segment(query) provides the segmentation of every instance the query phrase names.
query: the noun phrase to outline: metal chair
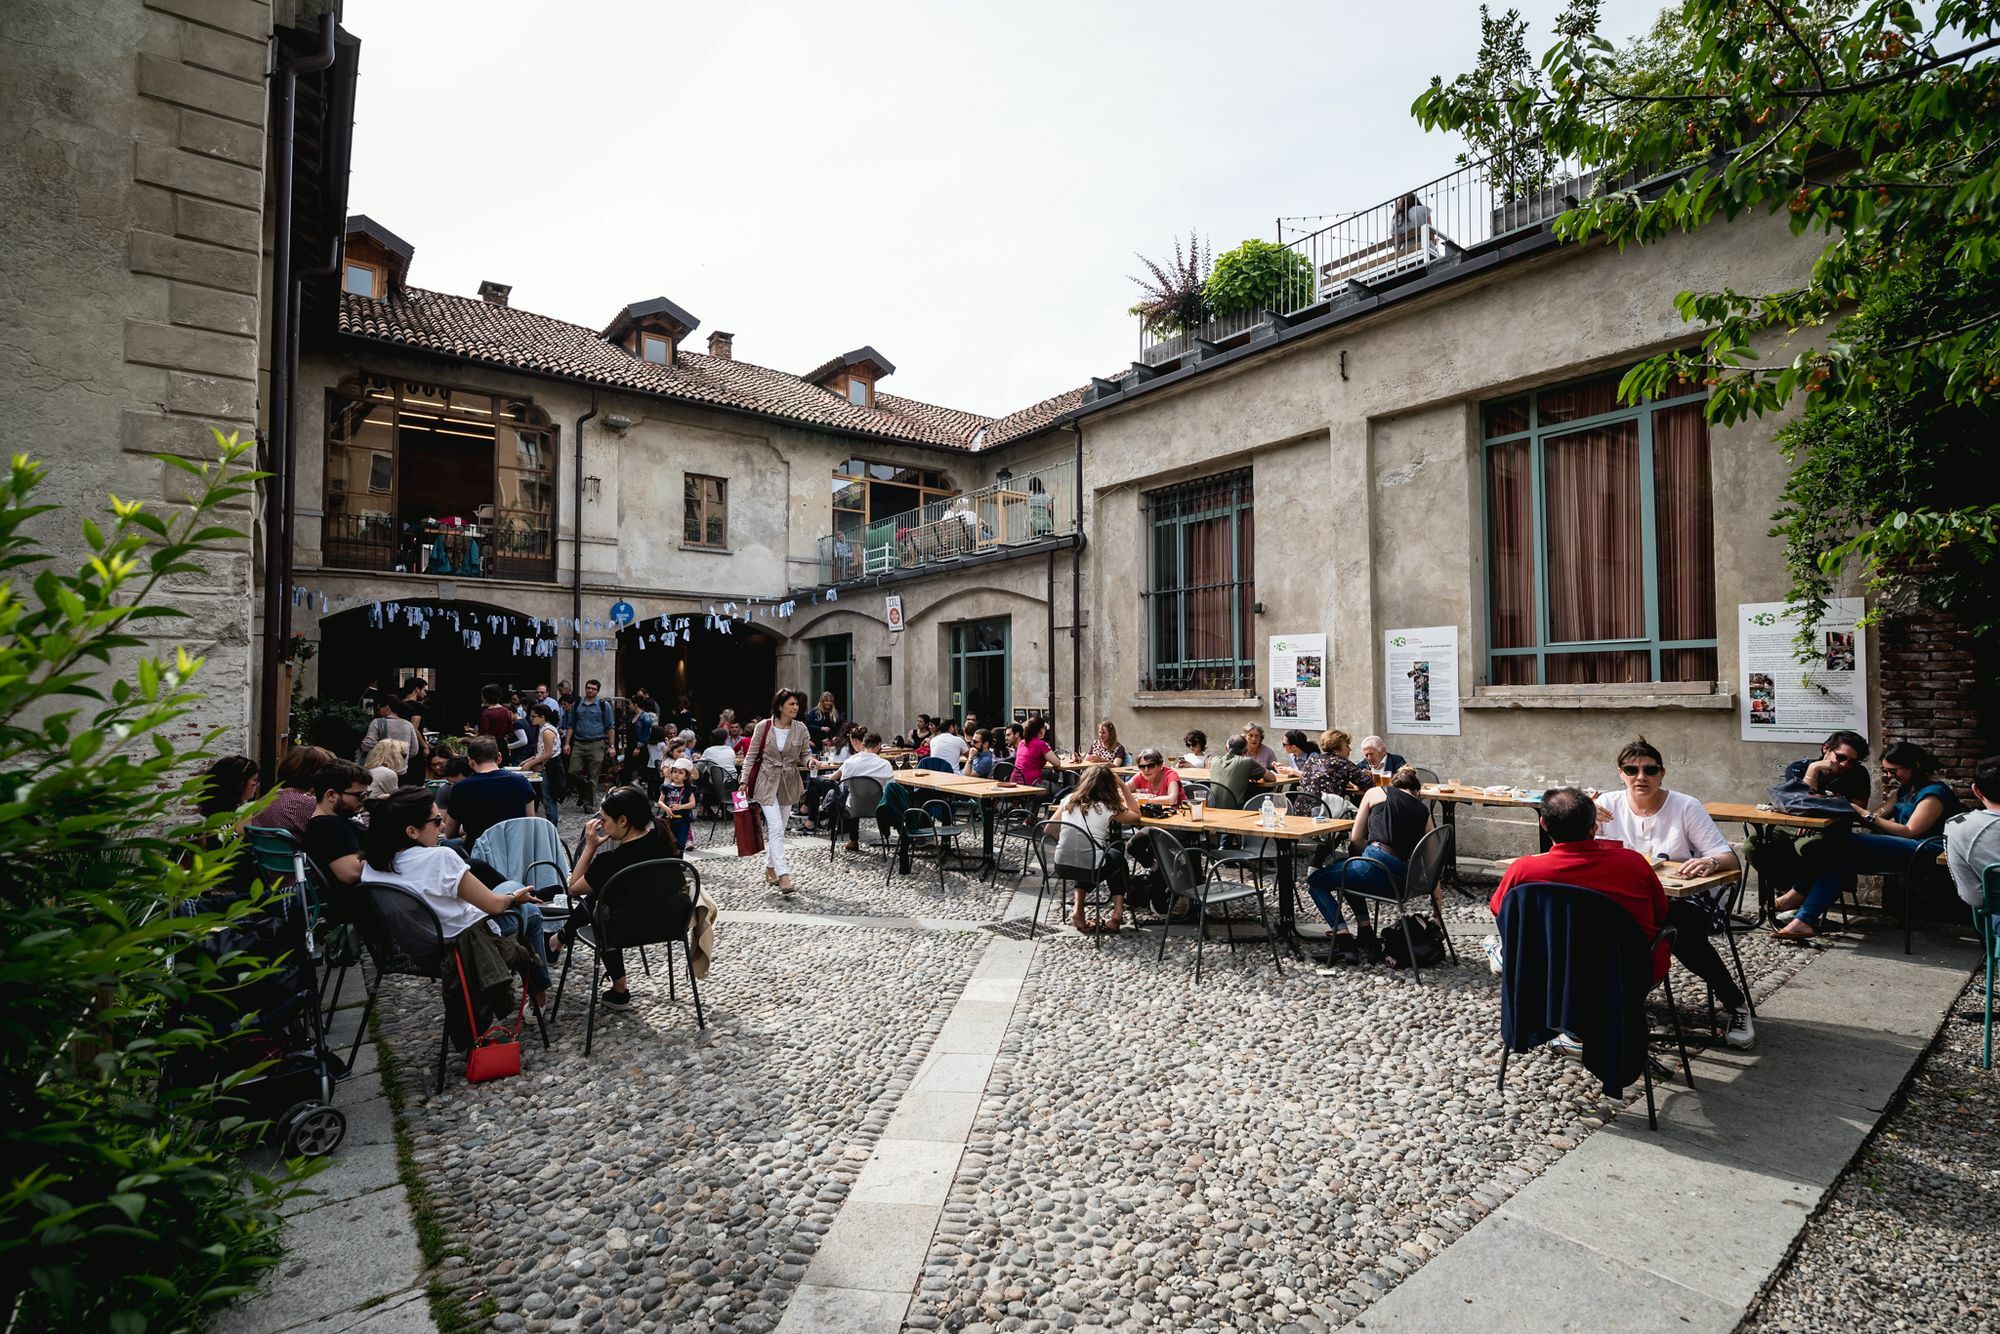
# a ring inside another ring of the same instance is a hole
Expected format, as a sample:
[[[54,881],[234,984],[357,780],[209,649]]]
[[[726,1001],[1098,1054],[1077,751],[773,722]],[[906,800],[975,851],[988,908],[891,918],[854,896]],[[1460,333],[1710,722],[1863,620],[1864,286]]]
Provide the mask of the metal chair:
[[[1194,981],[1199,984],[1209,910],[1255,897],[1261,926],[1278,972],[1282,977],[1282,965],[1261,886],[1220,879],[1216,874],[1217,867],[1212,861],[1206,875],[1198,874],[1192,853],[1165,829],[1147,828],[1136,833],[1128,846],[1147,846],[1156,865],[1165,876],[1171,895],[1188,897],[1195,905],[1197,942]],[[1233,913],[1221,914],[1232,955],[1237,947],[1233,935]],[[1162,961],[1173,921],[1170,915],[1163,922],[1158,958]]]
[[[1942,835],[1938,834],[1919,841],[1902,871],[1879,873],[1886,889],[1890,880],[1900,881],[1904,954],[1911,954],[1913,947],[1913,930],[1915,901],[1918,890],[1929,881],[1937,879],[1940,874],[1949,875],[1938,864],[1938,856],[1944,846]],[[1886,909],[1886,891],[1883,904]]]
[[[996,825],[995,856],[989,871],[989,884],[995,883],[1000,865],[1007,860],[1009,842],[1021,843],[1021,861],[1015,873],[1017,885],[1026,876],[1034,851],[1034,843],[1039,837],[1037,829],[1047,818],[1047,804],[1038,801],[1031,806],[1012,807],[1001,814]]]
[[[591,996],[587,1013],[585,1056],[592,1054],[603,952],[613,949],[640,948],[648,944],[668,945],[667,972],[670,1003],[677,998],[671,963],[675,943],[682,948],[699,1028],[705,1029],[705,1019],[692,964],[690,930],[701,890],[698,870],[679,858],[658,858],[623,867],[590,896],[590,920],[577,928],[572,941],[586,945],[593,954]],[[563,967],[550,1013],[558,1013],[574,951],[565,951]],[[676,894],[670,885],[673,869],[678,868],[683,880],[683,894]],[[644,873],[666,883],[648,885]]]
[[[1040,920],[1043,900],[1054,880],[1084,891],[1086,915],[1099,924],[1112,896],[1107,870],[1112,857],[1122,857],[1122,850],[1102,844],[1093,838],[1081,822],[1052,817],[1039,823],[1034,844],[1042,875],[1030,928],[1031,941]],[[1094,943],[1101,949],[1103,932],[1093,929]]]
[[[1015,767],[1013,762],[1005,760],[995,760],[990,776],[991,781],[998,783],[1007,783],[1012,782]]]
[[[1443,919],[1437,888],[1444,866],[1450,858],[1454,842],[1454,829],[1441,824],[1425,834],[1414,850],[1401,883],[1397,884],[1386,868],[1377,863],[1378,873],[1359,877],[1358,883],[1349,883],[1344,876],[1340,892],[1363,900],[1395,906],[1400,916],[1414,980],[1421,983],[1421,972],[1415,961],[1414,940],[1407,921],[1407,905],[1420,897],[1427,901],[1451,962],[1456,965],[1458,961],[1454,944]],[[1389,883],[1386,890],[1369,887],[1385,881]],[[1350,862],[1367,860],[1353,857]]]
[[[947,858],[960,858],[956,839],[962,831],[953,823],[949,804],[940,799],[933,799],[910,807],[903,812],[900,827],[899,856],[889,858],[885,884],[893,875],[903,847],[913,850],[922,847],[934,848],[937,854],[939,888],[942,893],[946,887],[945,875]]]
[[[844,836],[851,827],[858,846],[863,821],[874,813],[882,800],[883,784],[879,779],[856,776],[841,780],[839,787],[842,795],[839,817],[833,821],[829,841],[829,856],[837,858]],[[885,838],[877,846],[887,848],[888,844]]]
[[[1981,1065],[1985,1070],[1992,1068],[1992,1046],[1996,963],[2000,963],[2000,862],[1985,867],[1982,873],[1982,903],[1974,913],[1982,944],[1985,966],[1984,1030]]]

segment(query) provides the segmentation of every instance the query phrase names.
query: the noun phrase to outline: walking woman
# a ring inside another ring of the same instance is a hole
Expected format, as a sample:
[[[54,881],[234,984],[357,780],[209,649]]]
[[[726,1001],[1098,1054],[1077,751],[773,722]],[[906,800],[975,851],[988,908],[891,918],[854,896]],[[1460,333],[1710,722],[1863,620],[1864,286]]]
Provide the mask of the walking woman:
[[[749,775],[750,801],[763,812],[766,829],[766,881],[788,896],[793,888],[785,856],[784,835],[786,813],[804,797],[804,766],[810,751],[809,731],[799,717],[805,701],[802,691],[781,688],[774,699],[770,717],[755,728],[745,759],[745,772]]]

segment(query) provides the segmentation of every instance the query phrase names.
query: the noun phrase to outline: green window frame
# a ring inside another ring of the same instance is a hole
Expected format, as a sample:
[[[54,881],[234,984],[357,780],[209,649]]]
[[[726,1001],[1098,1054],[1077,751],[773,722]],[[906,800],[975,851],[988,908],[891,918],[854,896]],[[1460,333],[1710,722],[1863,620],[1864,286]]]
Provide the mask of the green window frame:
[[[1257,652],[1250,618],[1255,599],[1253,555],[1253,470],[1245,468],[1145,493],[1147,573],[1141,599],[1145,609],[1147,667],[1140,682],[1141,690],[1166,692],[1249,691],[1255,689]]]
[[[1711,497],[1707,428],[1699,413],[1674,414],[1683,426],[1700,425],[1680,446],[1692,445],[1703,466],[1672,476],[1670,504],[1687,507],[1677,518],[1699,515],[1698,531],[1691,539],[1684,524],[1671,539],[1661,536],[1660,467],[1672,467],[1680,455],[1656,453],[1658,422],[1671,411],[1705,404],[1708,394],[1698,386],[1632,405],[1616,403],[1615,390],[1623,370],[1566,381],[1481,404],[1481,454],[1487,569],[1487,681],[1498,685],[1559,685],[1638,682],[1630,670],[1643,662],[1646,682],[1713,680],[1717,677]],[[1643,632],[1626,637],[1553,639],[1550,621],[1551,587],[1560,580],[1591,587],[1589,573],[1553,568],[1549,535],[1549,440],[1621,428],[1636,434],[1637,538],[1643,617]],[[1510,526],[1498,516],[1503,488],[1518,506],[1522,486],[1531,527],[1504,550],[1499,544]],[[1672,580],[1680,633],[1662,633],[1663,549],[1675,546],[1665,577]],[[1507,606],[1517,604],[1522,590],[1531,593],[1530,643],[1503,643],[1522,636],[1520,623],[1502,628]],[[1514,464],[1506,489],[1495,483],[1501,469],[1495,450],[1513,450]],[[1501,591],[1503,579],[1514,585],[1511,598]]]
[[[852,634],[834,634],[808,640],[810,690],[808,708],[816,708],[821,694],[830,691],[843,718],[850,718],[853,712],[852,681]]]

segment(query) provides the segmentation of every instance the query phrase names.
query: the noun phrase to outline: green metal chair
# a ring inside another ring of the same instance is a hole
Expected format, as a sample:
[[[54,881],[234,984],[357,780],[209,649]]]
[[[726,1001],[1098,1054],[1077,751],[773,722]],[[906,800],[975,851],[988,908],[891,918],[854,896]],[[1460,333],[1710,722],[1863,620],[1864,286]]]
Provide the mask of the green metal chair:
[[[1995,975],[1996,963],[2000,963],[2000,862],[1985,866],[1982,876],[1983,904],[1974,913],[1981,938],[1985,963],[1985,989],[1982,1068],[1992,1068]]]

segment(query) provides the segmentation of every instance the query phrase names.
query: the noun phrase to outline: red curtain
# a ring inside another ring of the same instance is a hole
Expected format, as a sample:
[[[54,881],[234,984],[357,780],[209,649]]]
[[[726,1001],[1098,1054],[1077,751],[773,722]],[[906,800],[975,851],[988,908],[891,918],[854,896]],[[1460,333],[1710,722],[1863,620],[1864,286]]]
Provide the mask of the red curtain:
[[[1646,632],[1642,559],[1638,422],[1622,422],[1547,438],[1543,444],[1550,643],[1643,638]]]
[[[1488,447],[1486,451],[1493,648],[1534,647],[1536,640],[1532,501],[1529,443],[1522,441]],[[1533,659],[1522,659],[1532,672]]]
[[[1661,640],[1706,639],[1716,635],[1716,595],[1713,562],[1713,523],[1709,441],[1701,403],[1654,411],[1652,420],[1659,633]],[[1668,680],[1714,680],[1716,668],[1713,649],[1665,650],[1661,656],[1661,678]]]
[[[1198,661],[1232,657],[1230,589],[1231,577],[1230,526],[1226,517],[1189,524],[1184,530],[1188,559],[1187,596],[1187,647],[1190,657]]]

